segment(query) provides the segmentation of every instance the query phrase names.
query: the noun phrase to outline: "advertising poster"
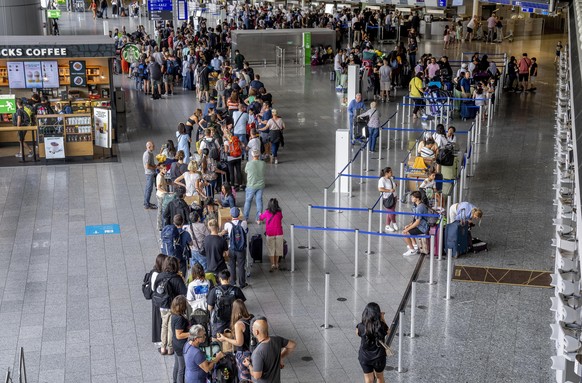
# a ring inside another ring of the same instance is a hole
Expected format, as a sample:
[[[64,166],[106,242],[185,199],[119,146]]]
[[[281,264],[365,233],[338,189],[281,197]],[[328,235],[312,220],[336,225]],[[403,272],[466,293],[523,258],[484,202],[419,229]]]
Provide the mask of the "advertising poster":
[[[95,145],[100,147],[107,148],[111,148],[112,144],[111,123],[111,112],[109,109],[99,108],[93,108],[94,117],[93,119],[94,123],[95,141]]]
[[[82,60],[78,60],[74,61],[69,61],[70,71],[70,86],[75,87],[84,87],[87,85],[86,72],[86,62]]]
[[[45,149],[45,153],[46,159],[64,159],[65,157],[64,137],[46,137],[45,135],[44,139]]]
[[[42,68],[43,84],[43,88],[59,88],[59,80],[58,65],[57,61],[42,61],[41,64]]]
[[[8,76],[9,83],[9,87],[13,89],[25,89],[26,87],[24,67],[24,62],[7,62]]]
[[[25,76],[26,88],[42,88],[43,84],[42,83],[42,71],[40,62],[24,62],[24,68]]]

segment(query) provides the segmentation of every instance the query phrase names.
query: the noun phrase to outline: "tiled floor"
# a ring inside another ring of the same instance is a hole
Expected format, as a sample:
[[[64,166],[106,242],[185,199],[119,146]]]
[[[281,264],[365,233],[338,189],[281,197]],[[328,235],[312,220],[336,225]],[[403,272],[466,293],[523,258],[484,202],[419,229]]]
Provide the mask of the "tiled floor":
[[[142,210],[144,176],[140,161],[147,139],[153,139],[158,146],[173,135],[178,122],[183,121],[197,106],[191,92],[155,102],[130,90],[129,80],[118,78],[128,95],[128,141],[120,144],[121,163],[0,168],[0,368],[16,365],[17,347],[25,348],[29,382],[170,382],[173,359],[160,356],[150,341],[151,304],[142,298],[140,287],[144,272],[150,269],[158,249],[154,212]],[[351,278],[354,268],[353,234],[317,232],[313,234],[314,251],[296,249],[296,272],[267,273],[269,264],[255,264],[251,270],[251,288],[245,290],[251,313],[267,315],[274,333],[297,340],[298,346],[283,372],[283,382],[358,382],[363,380],[357,358],[359,340],[353,330],[366,303],[376,300],[392,319],[417,260],[400,256],[405,247],[399,239],[372,238],[373,255],[364,255],[365,237],[360,238],[359,268],[362,278]],[[453,301],[443,300],[446,262],[437,263],[437,285],[419,284],[416,339],[404,341],[404,364],[408,373],[386,372],[389,382],[551,382],[550,290],[496,285],[453,283]],[[468,199],[481,206],[486,214],[476,235],[489,242],[490,252],[457,259],[457,263],[548,270],[553,262],[550,257],[551,217],[553,85],[552,49],[555,36],[504,45],[470,46],[467,50],[509,50],[517,56],[524,50],[538,57],[540,75],[537,94],[503,95],[493,126],[483,132],[475,175],[469,182]],[[323,204],[323,188],[333,180],[334,130],[345,125],[346,112],[328,79],[329,68],[309,68],[299,77],[294,69],[279,77],[272,69],[257,67],[288,127],[285,146],[280,155],[280,164],[268,166],[265,200],[277,196],[282,206],[286,224],[307,224],[307,204]],[[374,179],[360,186],[354,181],[354,198],[342,197],[342,206],[371,207],[377,197]],[[63,18],[61,31],[101,33],[100,22],[74,13]],[[329,213],[329,227],[367,227],[365,213]],[[331,329],[322,330],[325,271],[331,273]],[[85,236],[84,225],[119,223],[121,235]],[[404,156],[398,139],[384,164],[397,168]],[[306,245],[306,232],[296,231],[296,245]],[[424,44],[424,49],[442,53],[442,44]],[[381,106],[382,117],[395,110],[395,103]],[[322,225],[321,211],[314,211],[313,225]],[[424,265],[419,279],[427,280],[428,264]],[[405,318],[404,331],[409,333],[409,321]],[[252,234],[264,229],[251,225]],[[467,124],[455,122],[457,128],[465,129]],[[110,26],[121,23],[110,19]]]

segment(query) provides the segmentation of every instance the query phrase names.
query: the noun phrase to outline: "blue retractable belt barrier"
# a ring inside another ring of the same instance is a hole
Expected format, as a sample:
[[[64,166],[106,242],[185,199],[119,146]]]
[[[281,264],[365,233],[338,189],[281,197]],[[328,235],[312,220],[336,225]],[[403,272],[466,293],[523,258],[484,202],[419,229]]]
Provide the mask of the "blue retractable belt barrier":
[[[412,235],[402,234],[392,233],[394,234],[386,233],[375,232],[363,231],[359,231],[360,234],[365,235],[370,235],[390,237],[411,238],[430,238],[430,235]],[[300,229],[318,231],[326,231],[347,232],[355,232],[355,229],[332,228],[328,228],[308,226],[294,226],[295,229]]]
[[[294,226],[295,229],[301,229],[319,231],[327,231],[346,232],[355,232],[355,229],[334,228],[332,228],[314,227],[310,226]]]

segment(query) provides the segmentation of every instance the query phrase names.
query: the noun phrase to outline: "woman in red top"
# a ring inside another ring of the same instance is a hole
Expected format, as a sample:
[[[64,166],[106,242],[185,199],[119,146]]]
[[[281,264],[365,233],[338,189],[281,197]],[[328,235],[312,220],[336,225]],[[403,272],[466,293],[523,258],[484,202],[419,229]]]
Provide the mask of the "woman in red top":
[[[283,255],[284,239],[283,235],[282,220],[283,216],[277,200],[276,198],[270,198],[267,209],[259,216],[259,221],[266,221],[266,229],[265,231],[267,239],[267,247],[269,252],[269,256],[271,260],[271,267],[270,272],[272,272],[279,269],[279,260]]]

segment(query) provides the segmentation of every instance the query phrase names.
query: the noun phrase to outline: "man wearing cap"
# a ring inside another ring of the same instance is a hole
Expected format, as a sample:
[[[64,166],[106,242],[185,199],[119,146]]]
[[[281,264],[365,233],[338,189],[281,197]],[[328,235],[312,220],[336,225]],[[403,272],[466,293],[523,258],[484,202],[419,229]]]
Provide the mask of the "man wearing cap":
[[[265,169],[265,162],[260,160],[261,150],[255,150],[251,153],[253,157],[252,161],[247,162],[245,166],[245,172],[247,175],[247,184],[245,192],[244,217],[245,221],[248,221],[252,201],[255,199],[257,212],[256,213],[256,220],[259,225],[259,217],[263,208],[263,191],[265,187],[265,181],[264,177]]]
[[[455,77],[457,78],[461,76],[461,73],[463,73],[463,74],[468,71],[468,64],[466,63],[462,63],[461,68],[457,70],[456,76]]]
[[[246,221],[240,221],[240,210],[236,207],[232,207],[230,211],[232,218],[231,222],[225,222],[225,230],[227,231],[229,239],[229,268],[231,272],[230,283],[232,285],[238,284],[241,289],[247,287],[245,265],[246,258],[248,225]],[[241,249],[236,249],[235,239],[235,235],[233,235],[233,230],[236,226],[239,233],[238,226],[242,227],[242,242],[245,246]]]

